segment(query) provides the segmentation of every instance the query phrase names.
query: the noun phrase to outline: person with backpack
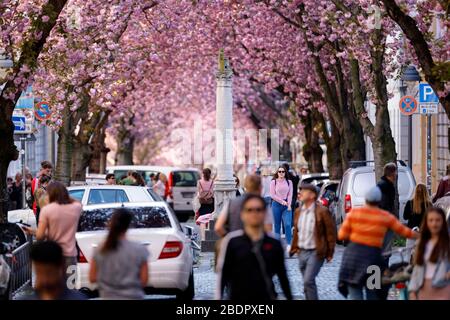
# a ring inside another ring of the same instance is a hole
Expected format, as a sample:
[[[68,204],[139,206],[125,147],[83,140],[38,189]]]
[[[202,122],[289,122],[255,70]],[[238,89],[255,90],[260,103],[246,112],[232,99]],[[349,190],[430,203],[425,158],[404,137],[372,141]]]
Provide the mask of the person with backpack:
[[[148,285],[149,271],[148,262],[149,254],[147,247],[138,242],[134,242],[127,239],[127,232],[133,219],[133,215],[125,208],[121,208],[114,211],[109,224],[109,231],[106,239],[99,248],[95,250],[90,266],[89,277],[90,282],[98,285],[100,298],[104,299],[117,300],[137,300],[144,299],[145,295],[144,288]]]
[[[41,168],[39,172],[36,176],[32,181],[31,188],[31,192],[33,196],[34,196],[40,185],[40,178],[45,175],[46,176],[51,177],[53,168],[52,164],[48,161],[45,161],[41,162]],[[37,202],[35,197],[32,209],[36,216],[37,214]]]
[[[292,215],[291,208],[293,189],[293,183],[286,177],[287,170],[282,166],[280,166],[272,179],[270,186],[270,193],[272,200],[272,207],[274,226],[274,231],[276,235],[281,238],[281,224],[283,221],[285,233],[287,246],[287,252],[289,252],[292,239]]]
[[[245,193],[235,198],[231,199],[224,205],[214,226],[216,234],[220,237],[224,237],[227,233],[242,229],[243,229],[243,223],[240,216],[243,201],[245,200],[246,195],[253,194],[261,196],[262,192],[262,184],[261,177],[255,174],[251,174],[246,176],[244,181]],[[264,226],[265,232],[271,232],[272,230],[273,221],[270,207],[267,207],[268,212],[267,212]]]
[[[47,188],[51,180],[52,179],[48,176],[44,175],[40,177],[39,182],[39,186],[36,190],[34,194],[34,197],[36,205],[36,224],[38,227],[40,217],[40,213],[42,209],[48,202],[47,192]]]
[[[213,181],[211,177],[211,170],[208,168],[204,168],[202,174],[202,179],[198,180],[197,186],[198,198],[200,203],[200,207],[198,211],[198,217],[203,215],[212,213],[214,210],[214,198]]]
[[[290,168],[289,164],[287,163],[283,163],[282,167],[284,167],[286,171],[286,175],[287,179],[291,181],[293,186],[292,200],[291,203],[291,212],[294,213],[297,206],[298,188],[298,187],[300,180],[300,178],[294,170]]]

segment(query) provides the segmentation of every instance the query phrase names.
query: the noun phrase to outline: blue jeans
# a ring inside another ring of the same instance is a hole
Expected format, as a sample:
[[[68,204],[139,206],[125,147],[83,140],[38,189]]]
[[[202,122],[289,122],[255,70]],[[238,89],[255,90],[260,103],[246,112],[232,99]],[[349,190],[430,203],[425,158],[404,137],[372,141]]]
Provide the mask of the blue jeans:
[[[364,300],[363,292],[364,290],[366,294],[366,298],[365,300],[378,300],[378,296],[376,291],[374,290],[370,290],[366,288],[350,285],[348,285],[348,294],[347,298],[350,300]]]
[[[268,208],[271,207],[272,199],[272,198],[267,196],[265,197],[264,198],[265,202]]]
[[[280,237],[281,237],[281,222],[283,222],[286,237],[286,241],[289,246],[291,244],[292,236],[292,216],[290,208],[284,206],[274,200],[272,203],[272,208],[274,224],[274,233]]]
[[[309,250],[301,249],[299,256],[299,268],[302,274],[303,278],[305,298],[307,300],[318,300],[318,295],[316,282],[315,280],[324,262],[324,259],[319,259],[316,250]]]

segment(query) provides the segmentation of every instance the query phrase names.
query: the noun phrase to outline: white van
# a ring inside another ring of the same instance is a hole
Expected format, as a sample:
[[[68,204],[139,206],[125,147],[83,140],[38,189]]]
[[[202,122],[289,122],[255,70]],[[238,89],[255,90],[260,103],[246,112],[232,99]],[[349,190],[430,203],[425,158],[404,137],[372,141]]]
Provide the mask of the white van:
[[[362,166],[354,168],[349,168],[344,174],[339,187],[337,195],[336,221],[336,225],[339,226],[345,218],[345,216],[352,208],[364,206],[365,202],[365,195],[370,189],[376,185],[375,172],[374,166]],[[414,177],[409,167],[400,165],[398,167],[398,175],[399,209],[399,215],[402,222],[404,222],[402,217],[406,202],[413,197],[416,184]]]
[[[168,179],[166,187],[166,201],[173,209],[181,222],[185,222],[193,214],[192,203],[194,197],[197,191],[197,182],[200,178],[200,171],[195,168],[182,168],[166,166],[152,166],[129,165],[125,166],[112,166],[107,168],[107,173],[113,173],[117,181],[129,171],[135,171],[142,175],[147,185],[149,185],[151,174],[163,173]]]

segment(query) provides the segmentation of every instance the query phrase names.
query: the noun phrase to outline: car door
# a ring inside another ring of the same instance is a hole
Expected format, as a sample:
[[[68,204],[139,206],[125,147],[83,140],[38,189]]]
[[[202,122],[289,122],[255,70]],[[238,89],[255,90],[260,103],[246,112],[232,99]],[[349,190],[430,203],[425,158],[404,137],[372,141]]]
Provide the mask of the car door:
[[[197,191],[197,182],[200,177],[197,171],[191,170],[177,170],[172,172],[172,186],[173,206],[175,211],[181,211],[192,210],[192,202],[195,195]]]

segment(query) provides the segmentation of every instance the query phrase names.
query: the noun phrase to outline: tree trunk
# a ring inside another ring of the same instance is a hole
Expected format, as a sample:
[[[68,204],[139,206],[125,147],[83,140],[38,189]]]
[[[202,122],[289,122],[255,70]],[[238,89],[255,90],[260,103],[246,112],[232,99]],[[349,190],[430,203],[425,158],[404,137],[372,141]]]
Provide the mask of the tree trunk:
[[[118,147],[116,155],[116,160],[115,158],[116,165],[133,165],[133,159],[134,143],[134,139],[135,138],[132,137],[128,138],[124,141],[118,141]]]
[[[55,179],[63,183],[69,187],[71,179],[72,161],[73,143],[72,122],[70,118],[70,108],[66,107],[63,111],[62,116],[63,118],[62,125],[58,132],[58,141],[56,170],[55,175]]]
[[[305,159],[308,163],[308,170],[313,173],[319,173],[324,172],[323,163],[322,164],[323,151],[319,143],[319,135],[315,129],[315,122],[311,112],[303,120],[304,126],[305,124],[304,130],[306,141],[305,145],[303,147],[303,155]]]
[[[75,138],[73,143],[72,164],[72,170],[71,179],[74,181],[85,181],[86,177],[86,170],[92,157],[93,151],[91,146],[87,143],[80,139]]]
[[[331,117],[329,121],[331,130],[329,134],[325,120],[322,114],[316,111],[316,115],[321,124],[322,131],[322,135],[324,139],[327,149],[327,156],[328,168],[330,179],[339,180],[342,178],[345,169],[343,165],[341,154],[341,139],[338,128],[336,126],[332,118]]]
[[[115,160],[116,165],[133,165],[133,159],[134,145],[135,139],[131,132],[127,129],[129,125],[130,127],[133,123],[134,118],[132,115],[128,120],[128,126],[125,125],[125,121],[122,117],[121,122],[121,126],[118,131],[117,138],[117,149],[116,153]]]
[[[105,140],[106,136],[105,133],[105,129],[104,127],[98,132],[100,133],[95,135],[92,143],[93,151],[91,160],[89,164],[89,171],[93,173],[104,174],[106,166],[106,154],[111,150],[105,146]]]

